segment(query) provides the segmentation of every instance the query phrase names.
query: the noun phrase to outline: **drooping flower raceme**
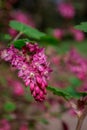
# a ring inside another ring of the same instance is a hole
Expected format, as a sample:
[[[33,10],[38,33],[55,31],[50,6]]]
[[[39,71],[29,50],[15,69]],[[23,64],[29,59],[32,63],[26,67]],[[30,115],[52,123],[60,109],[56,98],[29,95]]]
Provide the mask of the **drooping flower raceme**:
[[[36,44],[26,43],[26,47],[25,45],[21,51],[20,51],[17,49],[12,45],[8,48],[6,49],[2,49],[4,50],[0,51],[0,55],[1,59],[2,59],[9,62],[13,67],[18,70],[18,77],[22,78],[26,86],[30,86],[30,89],[32,94],[36,101],[43,101],[45,99],[47,83],[47,79],[49,78],[49,73],[51,70],[49,66],[49,63],[47,62],[47,58],[45,54],[44,53],[44,48],[39,48],[38,44]]]

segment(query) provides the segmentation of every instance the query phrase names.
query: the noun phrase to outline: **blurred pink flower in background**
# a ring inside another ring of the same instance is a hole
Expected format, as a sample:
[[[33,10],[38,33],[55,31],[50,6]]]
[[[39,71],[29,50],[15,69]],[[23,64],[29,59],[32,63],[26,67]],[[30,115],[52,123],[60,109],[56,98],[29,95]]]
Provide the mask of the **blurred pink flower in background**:
[[[9,123],[6,119],[2,119],[1,121],[0,119],[0,130],[11,130],[10,124]]]
[[[53,36],[58,39],[62,39],[63,38],[64,32],[62,29],[57,28],[53,30]]]
[[[19,96],[23,96],[24,94],[24,90],[23,86],[21,82],[10,78],[8,78],[7,81],[8,81],[8,85],[10,85],[12,90],[15,95]]]
[[[66,65],[67,65],[68,69],[76,75],[79,79],[84,80],[86,78],[87,74],[87,63],[86,59],[81,56],[80,55],[76,49],[74,47],[73,50],[72,48],[68,54],[68,57]]]
[[[22,82],[17,81],[13,81],[13,93],[18,96],[20,96],[24,95],[24,89],[22,84],[20,83]]]
[[[66,18],[71,19],[75,16],[75,10],[73,5],[68,3],[62,3],[58,5],[57,9],[62,17]]]
[[[72,26],[70,29],[70,31],[72,34],[75,40],[79,42],[83,41],[85,38],[84,32],[81,31],[73,28]]]
[[[58,65],[60,62],[60,56],[54,56],[56,57],[52,57],[52,62],[56,65]]]

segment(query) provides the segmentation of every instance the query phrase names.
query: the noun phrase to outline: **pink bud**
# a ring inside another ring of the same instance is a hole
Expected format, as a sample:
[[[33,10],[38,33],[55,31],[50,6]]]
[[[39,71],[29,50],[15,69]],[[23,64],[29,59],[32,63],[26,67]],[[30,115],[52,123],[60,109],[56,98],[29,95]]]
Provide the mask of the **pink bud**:
[[[38,95],[40,91],[40,90],[38,86],[36,88],[35,86],[35,91]]]
[[[34,83],[30,83],[30,88],[31,92],[34,91],[35,86]]]
[[[36,78],[36,79],[39,84],[41,84],[42,80],[38,75]]]

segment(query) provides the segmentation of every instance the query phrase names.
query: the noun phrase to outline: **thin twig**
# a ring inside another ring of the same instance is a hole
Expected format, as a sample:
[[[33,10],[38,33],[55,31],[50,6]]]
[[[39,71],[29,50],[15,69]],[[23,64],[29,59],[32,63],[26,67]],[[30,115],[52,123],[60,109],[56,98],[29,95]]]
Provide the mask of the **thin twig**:
[[[18,39],[23,33],[21,32],[17,34],[17,36],[10,42],[12,43]]]
[[[87,114],[87,106],[86,106],[82,114],[78,119],[77,126],[76,125],[76,130],[81,130],[82,125],[85,118]]]

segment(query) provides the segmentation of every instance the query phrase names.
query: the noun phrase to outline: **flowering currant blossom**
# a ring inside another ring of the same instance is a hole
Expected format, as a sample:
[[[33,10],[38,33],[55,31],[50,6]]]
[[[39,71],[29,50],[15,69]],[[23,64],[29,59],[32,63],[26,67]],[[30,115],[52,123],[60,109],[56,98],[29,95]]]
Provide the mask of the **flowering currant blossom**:
[[[10,78],[6,79],[8,80],[8,85],[10,85],[12,90],[13,94],[17,96],[23,96],[24,94],[24,89],[22,83],[20,81],[14,80]]]
[[[75,15],[75,10],[73,6],[73,5],[66,3],[62,3],[58,5],[58,10],[61,16],[65,18],[72,19]]]
[[[7,49],[3,49],[0,53],[0,55],[1,59],[2,59],[9,62],[13,67],[18,70],[18,77],[22,78],[26,86],[30,86],[30,89],[32,94],[36,101],[43,101],[45,99],[47,83],[47,79],[49,78],[49,72],[51,71],[49,65],[48,61],[47,63],[47,58],[45,54],[44,53],[44,48],[39,48],[38,44],[37,43],[33,44],[29,43],[26,43],[26,46],[23,47],[21,51],[20,51],[17,49],[12,45],[8,48]]]
[[[10,124],[6,119],[2,119],[1,121],[0,119],[0,130],[11,130]]]
[[[83,32],[80,30],[75,29],[72,27],[69,29],[74,38],[77,42],[80,42],[84,40],[85,38],[84,32]]]
[[[62,29],[57,28],[53,30],[53,36],[58,39],[62,39],[63,38],[64,32]]]
[[[85,58],[81,57],[79,53],[74,49],[73,49],[69,52],[67,60],[67,66],[69,70],[70,68],[70,71],[74,73],[79,79],[84,80],[87,74],[87,62]]]

